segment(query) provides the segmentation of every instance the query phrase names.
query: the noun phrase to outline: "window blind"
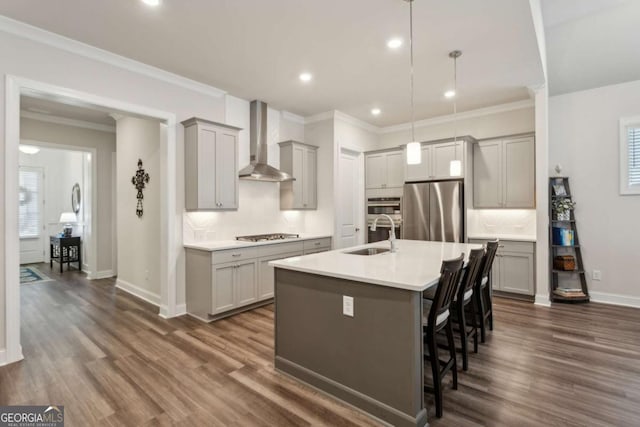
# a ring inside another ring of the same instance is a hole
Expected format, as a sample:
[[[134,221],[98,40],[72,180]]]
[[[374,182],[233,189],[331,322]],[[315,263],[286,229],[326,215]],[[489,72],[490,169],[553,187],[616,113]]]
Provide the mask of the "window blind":
[[[640,186],[640,127],[628,127],[627,130],[628,134],[627,139],[628,174],[628,186]]]
[[[39,171],[20,169],[19,174],[19,238],[35,238],[40,236],[40,210],[41,206],[39,202],[41,198],[41,194]]]

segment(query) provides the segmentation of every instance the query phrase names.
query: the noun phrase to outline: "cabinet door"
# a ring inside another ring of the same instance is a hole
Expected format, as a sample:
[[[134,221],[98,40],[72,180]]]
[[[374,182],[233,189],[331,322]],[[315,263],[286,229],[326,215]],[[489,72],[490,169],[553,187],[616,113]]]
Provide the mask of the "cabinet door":
[[[315,149],[305,149],[303,167],[304,171],[303,196],[303,207],[307,209],[317,209],[317,154]]]
[[[262,300],[274,297],[274,268],[268,265],[270,261],[278,260],[302,255],[302,252],[291,252],[293,253],[275,255],[268,257],[264,257],[259,259],[258,284],[258,300]]]
[[[195,154],[197,157],[197,209],[217,209],[217,204],[216,192],[217,180],[216,172],[218,160],[216,146],[217,132],[213,129],[198,125],[192,129],[197,129],[197,150]]]
[[[455,144],[451,142],[449,143],[434,144],[432,147],[433,157],[433,178],[438,179],[447,179],[452,177],[450,173],[450,164],[452,160],[462,160],[463,154],[463,148],[461,142],[456,142]]]
[[[383,188],[384,184],[386,184],[387,169],[386,158],[386,154],[371,154],[366,156],[366,188],[368,189]]]
[[[421,148],[421,163],[414,165],[405,165],[405,181],[424,181],[428,180],[432,178],[432,147],[428,145],[423,145]],[[406,151],[405,154],[403,157],[406,156]]]
[[[402,151],[386,153],[386,175],[385,188],[402,187],[404,183],[404,167],[405,161],[404,156]]]
[[[500,290],[502,291],[530,295],[534,295],[534,267],[533,254],[528,253],[508,252],[506,251],[501,254],[500,263]]]
[[[505,140],[503,143],[503,197],[504,206],[508,208],[533,208],[535,205],[535,163],[534,142],[533,138],[522,138],[513,140]]]
[[[292,209],[300,209],[304,207],[304,184],[305,178],[304,174],[305,150],[303,147],[294,144],[291,148],[291,174],[295,179],[291,184],[293,189],[292,193],[293,199]]]
[[[220,129],[217,134],[217,140],[215,146],[215,179],[216,199],[220,209],[237,209],[238,205],[238,186],[237,166],[238,162],[237,155],[237,138],[235,134],[228,133]]]
[[[211,314],[215,314],[235,308],[234,283],[235,263],[213,265],[213,281]]]
[[[474,208],[496,208],[503,207],[501,170],[502,170],[502,141],[485,141],[474,144],[474,157],[473,162],[474,168]]]
[[[257,262],[256,259],[236,264],[235,271],[235,280],[236,302],[237,307],[249,304],[257,301],[258,296],[257,285]]]

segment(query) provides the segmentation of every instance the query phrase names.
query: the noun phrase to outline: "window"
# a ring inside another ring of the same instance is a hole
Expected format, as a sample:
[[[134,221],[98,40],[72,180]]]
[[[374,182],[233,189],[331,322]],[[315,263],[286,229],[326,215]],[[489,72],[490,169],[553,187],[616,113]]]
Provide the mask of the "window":
[[[41,217],[41,191],[42,181],[41,177],[42,173],[40,169],[20,167],[19,172],[19,238],[37,238],[40,236],[41,224],[40,225]]]
[[[640,117],[634,117],[632,118],[624,118],[620,120],[620,193],[624,195],[629,195],[633,194],[640,195]]]

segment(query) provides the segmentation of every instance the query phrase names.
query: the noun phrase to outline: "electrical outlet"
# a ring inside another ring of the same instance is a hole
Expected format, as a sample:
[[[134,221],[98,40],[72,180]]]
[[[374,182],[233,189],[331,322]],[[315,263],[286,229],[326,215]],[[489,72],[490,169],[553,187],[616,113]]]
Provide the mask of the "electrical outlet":
[[[354,301],[353,297],[347,296],[343,296],[343,315],[354,317]]]
[[[594,281],[598,281],[602,280],[602,274],[600,270],[593,270],[593,272],[592,277]]]

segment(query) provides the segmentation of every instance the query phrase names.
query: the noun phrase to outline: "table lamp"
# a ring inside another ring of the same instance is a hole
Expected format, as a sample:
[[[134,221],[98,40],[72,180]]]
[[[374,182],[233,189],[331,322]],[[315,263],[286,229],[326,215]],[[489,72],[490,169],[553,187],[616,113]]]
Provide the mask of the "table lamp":
[[[63,212],[60,217],[59,223],[60,222],[65,224],[63,230],[64,237],[71,237],[73,229],[71,223],[73,223],[77,222],[77,217],[75,213],[71,212]]]

